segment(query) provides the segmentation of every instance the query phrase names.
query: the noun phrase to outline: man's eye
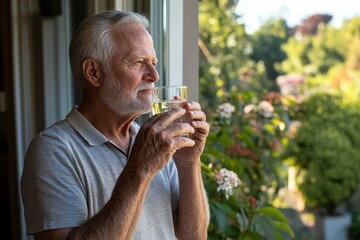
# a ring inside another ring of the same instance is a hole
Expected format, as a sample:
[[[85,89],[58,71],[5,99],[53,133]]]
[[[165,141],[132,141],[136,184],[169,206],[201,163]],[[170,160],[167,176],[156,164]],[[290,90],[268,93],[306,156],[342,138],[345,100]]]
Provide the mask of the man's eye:
[[[153,62],[141,60],[140,60],[138,61],[137,61],[133,63],[133,67],[139,68],[148,64],[151,65],[153,65],[155,67],[157,64],[157,62]]]
[[[135,61],[137,62],[133,62],[132,67],[135,68],[140,68],[142,65],[143,67],[144,61]]]

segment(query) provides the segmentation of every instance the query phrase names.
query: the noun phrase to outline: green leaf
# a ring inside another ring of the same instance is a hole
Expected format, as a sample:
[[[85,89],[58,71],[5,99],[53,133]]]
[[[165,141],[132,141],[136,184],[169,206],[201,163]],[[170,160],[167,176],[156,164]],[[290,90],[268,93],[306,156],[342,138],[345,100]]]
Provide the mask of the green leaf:
[[[253,126],[248,125],[244,125],[243,127],[244,131],[251,135],[257,135],[257,132],[255,131]]]
[[[250,149],[254,151],[256,148],[255,144],[254,143],[254,142],[249,135],[245,133],[241,133],[239,136],[242,141],[246,143],[246,144]]]
[[[233,145],[233,141],[230,136],[231,135],[226,134],[228,133],[224,133],[219,137],[219,141],[224,144],[225,147],[229,147]]]
[[[278,126],[283,123],[282,121],[276,118],[274,118],[271,120],[272,124],[275,124],[273,125]]]
[[[240,235],[238,239],[241,240],[262,240],[263,238],[258,232],[252,231],[248,231],[246,232],[245,232]]]
[[[283,222],[273,221],[272,224],[276,227],[287,233],[287,234],[293,238],[295,237],[295,235],[293,231],[288,224]]]
[[[283,238],[280,232],[273,232],[273,233],[275,236],[277,240],[283,240]]]
[[[268,132],[272,135],[275,135],[275,130],[273,125],[272,124],[268,124],[268,123],[264,125],[264,129],[268,131],[266,132]]]
[[[213,173],[212,172],[212,169],[205,164],[203,163],[201,163],[201,169],[204,174],[205,172],[209,174]]]
[[[223,151],[219,151],[218,149],[211,147],[207,149],[208,153],[209,154],[216,158],[220,159],[222,158],[224,154]]]
[[[215,201],[210,201],[210,204],[211,214],[214,220],[214,225],[215,223],[216,227],[220,232],[225,233],[230,226],[229,225],[229,217],[231,217],[231,215],[235,215],[234,217],[236,216],[232,209],[228,206],[229,205],[219,203]]]
[[[257,210],[257,212],[262,214],[266,216],[272,217],[281,222],[287,222],[287,220],[283,213],[277,209],[273,207],[269,206],[264,206]]]
[[[237,213],[237,223],[238,221],[240,231],[243,231],[248,228],[248,226],[249,222],[247,217],[244,212],[242,208],[241,211],[242,209],[241,213]]]

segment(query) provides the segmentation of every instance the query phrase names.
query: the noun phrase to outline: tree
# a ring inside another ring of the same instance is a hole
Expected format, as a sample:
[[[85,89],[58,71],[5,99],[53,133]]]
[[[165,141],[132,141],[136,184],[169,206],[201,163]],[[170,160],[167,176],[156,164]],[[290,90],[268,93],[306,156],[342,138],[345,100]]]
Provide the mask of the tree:
[[[328,94],[313,94],[301,104],[299,109],[298,116],[301,124],[294,139],[291,143],[286,154],[295,158],[296,164],[300,169],[299,180],[299,188],[304,197],[307,207],[312,208],[325,208],[328,214],[332,214],[336,213],[337,207],[342,203],[349,199],[358,189],[360,182],[360,151],[358,146],[360,145],[360,138],[358,133],[360,130],[360,124],[359,120],[360,116],[359,108],[343,105],[341,97]]]
[[[327,14],[313,14],[305,19],[301,24],[294,27],[293,31],[294,33],[293,34],[297,33],[301,33],[303,35],[313,35],[317,33],[319,25],[322,23],[326,25],[326,24],[330,22],[332,18],[332,16]]]
[[[333,66],[337,63],[344,61],[344,50],[345,45],[341,36],[339,36],[339,31],[333,27],[330,26],[320,25],[317,35],[312,35],[306,36],[300,40],[298,40],[294,37],[289,38],[288,42],[282,46],[287,55],[287,59],[280,64],[277,69],[285,73],[300,73],[312,75],[324,74]]]
[[[289,28],[288,28],[285,20],[281,19],[270,19],[262,25],[258,31],[257,31],[251,36],[252,40],[252,48],[251,59],[257,62],[262,61],[264,62],[268,79],[272,80],[271,88],[275,90],[276,88],[275,84],[275,80],[279,73],[275,68],[275,64],[283,61],[286,57],[285,51],[280,47],[287,41],[288,37]]]
[[[360,94],[360,72],[359,68],[360,64],[360,17],[355,17],[351,19],[345,20],[342,27],[338,28],[322,24],[318,25],[318,32],[314,35],[308,35],[300,39],[291,36],[288,41],[282,47],[288,58],[276,65],[276,69],[284,74],[299,73],[304,74],[306,79],[305,90],[309,92],[318,91],[327,91],[340,93],[345,101],[355,104],[359,104],[358,97]]]
[[[239,24],[237,20],[241,17],[234,12],[238,1],[218,0],[201,0],[199,7],[199,38],[200,60],[200,100],[207,105],[205,109],[223,102],[228,98],[228,89],[236,90],[241,88],[241,84],[244,84],[255,76],[259,84],[265,83],[266,79],[265,74],[265,70],[262,64],[257,64],[250,59],[251,47],[251,43],[249,37],[246,33],[243,25]]]

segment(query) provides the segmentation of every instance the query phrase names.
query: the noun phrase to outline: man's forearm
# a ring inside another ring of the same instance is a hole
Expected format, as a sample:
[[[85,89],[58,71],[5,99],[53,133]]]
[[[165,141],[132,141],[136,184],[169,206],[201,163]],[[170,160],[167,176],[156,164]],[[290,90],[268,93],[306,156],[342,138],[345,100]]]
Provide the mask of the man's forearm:
[[[180,239],[207,239],[207,229],[209,221],[209,210],[207,197],[204,188],[201,173],[201,165],[200,161],[186,167],[179,168],[179,181],[180,193],[179,210],[177,215],[178,219],[176,220],[177,226],[176,225],[177,237]]]
[[[118,180],[113,192],[112,196],[109,201],[99,213],[77,228],[73,230],[70,234],[69,240],[78,239],[83,239],[92,240],[99,239],[116,240],[131,239],[135,229],[151,180],[153,176],[146,176],[129,168],[125,167]]]

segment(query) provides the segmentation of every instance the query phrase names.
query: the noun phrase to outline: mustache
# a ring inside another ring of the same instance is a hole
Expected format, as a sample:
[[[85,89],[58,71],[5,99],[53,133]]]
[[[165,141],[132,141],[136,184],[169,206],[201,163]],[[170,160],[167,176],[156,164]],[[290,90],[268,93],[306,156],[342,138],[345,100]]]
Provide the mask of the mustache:
[[[149,84],[143,84],[139,86],[138,85],[137,91],[148,90],[149,90],[155,87],[156,86],[152,83],[147,83]]]

